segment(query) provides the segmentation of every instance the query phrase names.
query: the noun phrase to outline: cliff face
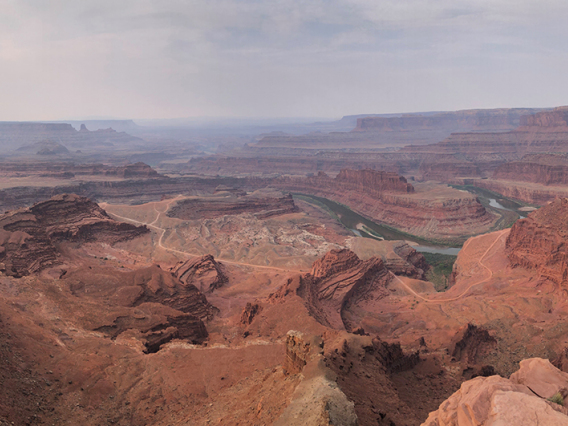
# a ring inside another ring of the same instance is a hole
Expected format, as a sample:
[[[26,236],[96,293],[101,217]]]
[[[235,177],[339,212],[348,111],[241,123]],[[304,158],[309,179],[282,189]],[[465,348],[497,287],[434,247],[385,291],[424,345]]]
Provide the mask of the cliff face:
[[[427,115],[417,115],[406,114],[399,117],[371,117],[359,118],[357,121],[357,126],[353,131],[359,132],[370,131],[404,131],[420,129],[443,129],[450,132],[461,131],[478,131],[511,130],[518,126],[522,116],[536,112],[536,109],[494,109],[490,110],[469,110],[450,112],[435,113]]]
[[[137,227],[129,224],[116,222],[112,219],[97,205],[86,198],[67,194],[54,197],[47,201],[38,203],[32,207],[7,213],[0,217],[0,259],[7,274],[18,276],[26,275],[40,270],[57,262],[58,251],[55,244],[60,241],[75,241],[79,242],[102,241],[112,244],[134,238],[148,232],[147,227]]]
[[[457,177],[491,177],[495,171],[495,177],[515,174],[520,177],[527,170],[529,174],[524,181],[535,175],[558,174],[558,170],[546,171],[544,166],[527,165],[521,158],[530,154],[555,153],[568,153],[568,126],[565,121],[568,116],[568,109],[564,107],[531,115],[522,116],[519,121],[521,126],[507,132],[455,132],[442,141],[434,144],[419,146],[408,146],[402,149],[401,153],[413,154],[422,157],[420,171],[425,179],[449,181]],[[504,164],[514,162],[511,166]],[[558,178],[553,177],[551,183]]]
[[[311,315],[324,325],[337,329],[349,329],[356,328],[354,324],[350,324],[344,315],[345,311],[353,304],[367,298],[378,298],[385,297],[388,293],[385,287],[390,280],[390,275],[383,262],[377,258],[372,258],[366,261],[362,261],[350,250],[331,250],[322,258],[314,262],[311,272],[302,277],[297,293],[305,300]]]
[[[519,161],[506,163],[498,167],[493,174],[493,178],[498,179],[538,183],[546,185],[563,185],[568,183],[568,156],[565,154],[530,154],[525,156]]]
[[[551,111],[545,111],[534,114],[521,117],[520,122],[520,126],[518,130],[523,131],[557,131],[568,132],[568,107],[564,106],[565,107],[558,107]]]
[[[568,199],[564,198],[556,200],[532,213],[525,219],[517,221],[513,226],[507,240],[508,257],[513,267],[521,267],[535,269],[540,273],[542,277],[547,278],[559,284],[566,284],[568,277],[568,232]]]
[[[407,182],[405,178],[394,173],[390,173],[381,171],[369,170],[354,170],[344,169],[334,178],[337,183],[348,188],[377,195],[385,191],[403,192],[410,193],[414,192],[413,186]]]
[[[433,159],[425,160],[421,163],[419,168],[421,179],[425,181],[434,181],[447,182],[452,180],[457,177],[478,177],[482,176],[479,166],[469,161],[460,160],[453,156],[446,158],[439,158],[444,156],[440,155],[437,159]]]

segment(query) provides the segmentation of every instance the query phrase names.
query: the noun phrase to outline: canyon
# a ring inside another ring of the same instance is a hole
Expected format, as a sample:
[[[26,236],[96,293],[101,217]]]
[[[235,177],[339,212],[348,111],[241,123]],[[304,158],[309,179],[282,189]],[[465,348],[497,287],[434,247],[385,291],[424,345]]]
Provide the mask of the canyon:
[[[56,261],[23,275],[2,274],[3,338],[19,355],[4,353],[7,361],[1,375],[18,386],[2,389],[4,402],[15,392],[33,392],[42,407],[52,407],[54,411],[0,405],[0,414],[8,418],[98,422],[171,424],[179,421],[200,423],[203,419],[259,423],[296,424],[300,412],[315,421],[348,424],[420,424],[442,404],[443,416],[452,416],[455,409],[441,403],[461,388],[464,396],[468,377],[486,387],[485,376],[513,373],[516,359],[536,357],[557,359],[568,344],[562,334],[551,334],[547,326],[562,321],[563,309],[554,278],[540,272],[536,280],[533,266],[514,261],[525,249],[512,243],[518,233],[540,234],[533,226],[500,231],[469,239],[457,259],[452,287],[445,293],[437,293],[424,278],[428,265],[421,254],[399,242],[337,236],[337,248],[315,257],[311,268],[296,272],[293,258],[277,266],[193,255],[160,230],[181,220],[167,214],[179,201],[166,199],[149,205],[113,207],[111,214],[81,197],[64,195],[16,213],[29,216],[34,211],[44,235],[90,235],[80,229],[126,215],[134,218],[104,238],[59,241]],[[563,235],[564,201],[530,214],[528,218]],[[193,374],[213,380],[205,392],[199,383],[181,378]],[[31,377],[44,387],[31,390],[23,377]],[[44,369],[17,367],[19,360],[36,363]],[[556,252],[554,247],[542,246],[541,265],[547,265],[544,254]],[[249,211],[238,211],[233,217],[253,217]],[[297,222],[298,211],[281,215]],[[400,192],[410,190],[403,181],[397,180]],[[30,245],[31,252],[42,253],[41,245]],[[158,408],[165,403],[174,408],[164,411]],[[137,374],[144,374],[145,381],[134,381]],[[52,322],[57,329],[41,329]],[[76,403],[87,408],[71,410]],[[536,329],[529,317],[540,322]],[[37,344],[50,349],[36,351]],[[298,204],[311,213],[310,205]],[[33,318],[45,325],[28,323]],[[140,248],[154,246],[151,253]],[[512,312],[500,309],[510,305]],[[165,363],[172,368],[157,368]],[[334,232],[328,228],[326,239]]]
[[[466,192],[455,190],[449,187],[424,184],[411,185],[402,177],[392,173],[369,170],[342,170],[334,179],[322,172],[315,176],[303,178],[279,178],[272,185],[294,192],[312,194],[342,203],[365,216],[380,223],[386,224],[415,236],[444,241],[459,240],[462,236],[485,232],[495,224],[497,218],[488,212],[479,202],[476,197]]]
[[[110,157],[116,151],[152,156],[138,139],[117,132],[77,130],[70,125],[6,124],[4,137],[15,149],[0,161],[0,424],[170,425],[175,424],[380,425],[568,424],[566,404],[568,381],[568,307],[566,303],[568,212],[566,184],[567,108],[483,110],[349,118],[350,132],[304,135],[266,134],[214,154],[185,151],[180,159],[149,164]],[[81,157],[72,150],[93,142],[93,152]],[[444,264],[444,286],[432,279]],[[125,122],[125,131],[152,133]],[[25,144],[14,135],[31,135]],[[54,135],[69,135],[54,145]]]

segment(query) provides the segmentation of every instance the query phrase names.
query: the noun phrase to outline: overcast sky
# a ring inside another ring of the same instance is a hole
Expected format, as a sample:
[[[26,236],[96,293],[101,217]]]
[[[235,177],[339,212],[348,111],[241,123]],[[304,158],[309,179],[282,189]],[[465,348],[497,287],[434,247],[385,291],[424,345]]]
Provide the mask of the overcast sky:
[[[260,117],[338,117],[349,114],[530,106],[536,107],[568,105],[568,0],[551,0],[178,0],[0,0],[0,120],[41,120],[101,116],[127,118],[165,118],[203,116]]]

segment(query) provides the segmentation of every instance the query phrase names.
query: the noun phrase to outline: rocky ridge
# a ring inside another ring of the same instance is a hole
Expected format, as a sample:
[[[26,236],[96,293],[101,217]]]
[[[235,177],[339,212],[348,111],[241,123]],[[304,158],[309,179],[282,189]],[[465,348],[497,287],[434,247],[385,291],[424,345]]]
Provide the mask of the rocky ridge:
[[[372,258],[365,261],[360,260],[352,251],[346,249],[330,251],[322,258],[313,263],[311,272],[295,279],[291,279],[275,293],[271,296],[271,300],[278,300],[290,294],[296,294],[302,298],[311,316],[324,326],[339,330],[353,330],[357,328],[356,324],[351,324],[346,314],[352,304],[356,304],[363,299],[372,299],[384,297],[388,294],[386,286],[392,277],[380,258]]]
[[[145,227],[138,227],[130,224],[117,222],[112,219],[96,204],[86,198],[75,195],[62,194],[54,197],[47,201],[38,203],[31,207],[10,212],[0,216],[0,259],[7,274],[21,276],[40,271],[46,267],[57,263],[59,254],[57,243],[61,241],[72,242],[78,242],[103,241],[110,244],[132,239],[150,231]]]

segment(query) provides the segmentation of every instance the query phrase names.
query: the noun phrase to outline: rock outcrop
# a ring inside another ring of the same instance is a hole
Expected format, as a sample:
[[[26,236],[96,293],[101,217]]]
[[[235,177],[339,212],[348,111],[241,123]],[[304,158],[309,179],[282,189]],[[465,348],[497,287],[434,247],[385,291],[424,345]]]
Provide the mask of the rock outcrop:
[[[123,286],[117,294],[117,297],[120,303],[125,306],[137,306],[143,303],[159,303],[165,305],[182,312],[191,314],[203,321],[210,320],[217,311],[217,309],[210,305],[203,293],[193,284],[187,280],[181,280],[171,275],[166,273],[156,266],[152,266],[129,273],[131,275],[124,278],[126,282],[130,281],[133,285]]]
[[[427,407],[436,407],[448,394],[441,396],[439,389],[453,388],[440,367],[434,367],[428,372],[420,371],[420,364],[424,363],[417,352],[404,352],[398,344],[390,344],[376,337],[350,335],[344,338],[325,342],[324,351],[326,366],[336,374],[338,387],[355,403],[355,410],[361,425],[410,425],[417,424],[426,417],[429,411]],[[428,395],[421,395],[421,387],[430,382]]]
[[[430,269],[430,265],[426,261],[423,255],[405,242],[397,242],[393,244],[393,252],[398,255],[403,262],[402,262],[397,259],[388,258],[384,260],[386,267],[396,275],[402,275],[417,279],[426,280],[426,272]]]
[[[459,361],[463,363],[469,367],[474,366],[478,363],[478,359],[486,354],[490,351],[496,348],[497,342],[495,338],[489,334],[487,330],[478,327],[472,324],[469,324],[458,332],[454,338],[453,349],[451,352],[452,360]]]
[[[260,304],[247,302],[247,303],[241,314],[240,324],[244,326],[250,325],[254,319],[258,314],[262,312],[263,308]]]
[[[131,239],[149,232],[145,226],[139,227],[130,224],[117,222],[109,217],[105,211],[87,198],[66,194],[56,196],[46,201],[38,203],[31,207],[10,212],[0,216],[0,260],[3,264],[7,274],[17,276],[27,275],[41,270],[46,267],[56,263],[59,252],[56,246],[59,241],[74,242],[82,242],[101,241],[111,244]]]
[[[292,330],[287,333],[286,340],[286,358],[283,367],[285,374],[297,374],[301,372],[307,363],[311,347],[311,343],[305,337],[301,332]]]
[[[229,281],[222,265],[214,259],[213,255],[206,255],[199,258],[191,259],[184,262],[180,262],[172,268],[172,274],[186,285],[190,285],[194,286],[204,293],[210,293],[224,285]]]
[[[280,181],[275,182],[276,185],[300,189],[303,187],[317,189],[318,187],[322,189],[328,188],[340,192],[355,191],[361,194],[379,198],[385,193],[402,193],[406,194],[415,192],[413,186],[403,177],[394,173],[372,170],[352,170],[344,169],[332,179],[325,172],[319,172],[317,176],[302,178],[281,179]]]
[[[354,253],[346,249],[342,250],[332,250],[322,258],[314,262],[311,272],[301,277],[300,284],[297,293],[304,299],[310,313],[318,322],[331,328],[351,330],[357,328],[355,324],[351,324],[344,316],[349,307],[365,299],[376,299],[385,297],[388,293],[385,287],[392,278],[381,259],[374,258],[364,261],[360,260]]]
[[[535,358],[524,360],[520,364],[520,369],[508,379],[498,376],[480,377],[464,382],[459,390],[444,402],[437,411],[431,413],[422,426],[449,426],[502,425],[529,426],[540,424],[553,426],[568,425],[568,409],[563,407],[564,401],[568,387],[568,374],[562,372],[550,364],[548,360]],[[556,402],[548,401],[555,395]]]
[[[517,221],[513,226],[507,240],[508,257],[512,266],[528,268],[537,270],[541,276],[559,284],[565,284],[568,278],[568,252],[566,248],[568,241],[568,199],[564,198],[556,200],[532,213],[525,219]]]
[[[373,170],[355,170],[343,169],[335,178],[336,183],[339,187],[343,187],[348,190],[354,190],[372,195],[378,196],[383,192],[387,191],[407,193],[414,193],[414,188],[405,178],[394,173],[385,172]]]
[[[321,337],[310,336],[297,331],[292,330],[287,333],[286,340],[286,354],[283,367],[285,374],[289,376],[301,376],[301,381],[295,390],[293,398],[281,415],[274,423],[275,426],[302,426],[306,425],[329,426],[336,425],[355,426],[359,424],[355,410],[354,403],[348,399],[335,382],[331,373],[323,364],[323,342]]]

